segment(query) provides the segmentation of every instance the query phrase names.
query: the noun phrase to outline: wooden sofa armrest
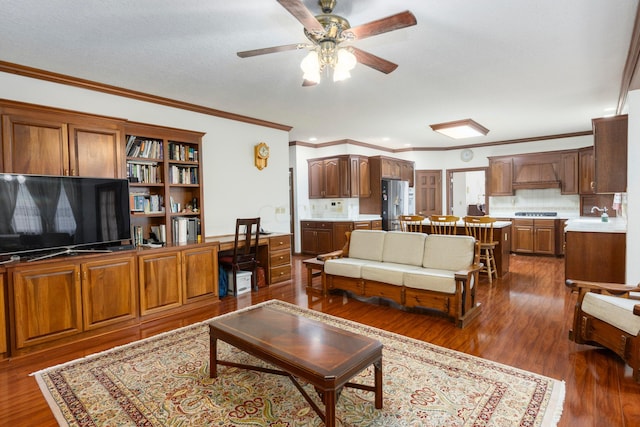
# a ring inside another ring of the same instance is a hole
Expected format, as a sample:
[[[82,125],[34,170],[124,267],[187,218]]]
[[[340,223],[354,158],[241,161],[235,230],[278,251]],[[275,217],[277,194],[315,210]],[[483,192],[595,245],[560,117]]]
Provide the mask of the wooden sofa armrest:
[[[344,256],[343,250],[338,250],[329,253],[317,255],[317,259],[321,261],[327,261],[325,260],[340,258]]]
[[[473,264],[466,269],[457,271],[455,273],[455,278],[463,280],[464,279],[470,274],[476,271],[480,271],[484,264],[479,262]]]
[[[571,288],[572,291],[584,291],[586,292],[591,291],[600,293],[603,291],[613,295],[619,295],[631,292],[640,292],[640,285],[630,285],[613,283],[603,282],[596,282],[577,280],[567,279],[565,283],[567,287]]]

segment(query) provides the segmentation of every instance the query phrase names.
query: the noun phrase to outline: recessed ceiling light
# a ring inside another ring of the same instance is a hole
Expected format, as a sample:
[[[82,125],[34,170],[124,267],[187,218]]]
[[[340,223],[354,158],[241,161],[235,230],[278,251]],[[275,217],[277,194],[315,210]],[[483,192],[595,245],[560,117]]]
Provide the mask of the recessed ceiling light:
[[[317,141],[317,138],[316,137],[313,137],[309,138],[310,143],[311,142],[313,142]]]
[[[469,138],[470,137],[485,136],[490,130],[470,119],[465,119],[456,121],[430,125],[433,130],[455,139]]]

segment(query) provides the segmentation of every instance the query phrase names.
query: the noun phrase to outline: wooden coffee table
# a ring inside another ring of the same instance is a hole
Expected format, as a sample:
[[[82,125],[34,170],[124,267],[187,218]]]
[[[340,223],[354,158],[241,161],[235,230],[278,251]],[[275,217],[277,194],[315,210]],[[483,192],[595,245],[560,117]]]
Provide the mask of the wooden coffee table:
[[[260,306],[252,309],[235,313],[210,322],[210,378],[217,378],[217,365],[225,365],[281,375],[287,375],[327,426],[335,426],[335,407],[340,391],[346,386],[374,392],[375,408],[382,409],[382,345],[379,341],[300,316],[283,312],[267,307]],[[277,366],[280,370],[236,363],[217,359],[217,340],[221,340],[264,361]],[[374,386],[348,382],[354,377],[370,365],[374,366]],[[313,385],[325,406],[324,413],[298,382],[300,378]]]

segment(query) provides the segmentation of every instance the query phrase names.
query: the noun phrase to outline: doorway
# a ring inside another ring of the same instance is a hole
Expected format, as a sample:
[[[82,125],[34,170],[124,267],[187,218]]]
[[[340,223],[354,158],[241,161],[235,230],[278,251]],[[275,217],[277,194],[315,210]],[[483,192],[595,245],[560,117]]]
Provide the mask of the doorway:
[[[447,170],[447,214],[463,217],[469,215],[482,215],[488,212],[488,197],[486,189],[486,174],[487,168],[471,168],[467,169],[455,169]]]

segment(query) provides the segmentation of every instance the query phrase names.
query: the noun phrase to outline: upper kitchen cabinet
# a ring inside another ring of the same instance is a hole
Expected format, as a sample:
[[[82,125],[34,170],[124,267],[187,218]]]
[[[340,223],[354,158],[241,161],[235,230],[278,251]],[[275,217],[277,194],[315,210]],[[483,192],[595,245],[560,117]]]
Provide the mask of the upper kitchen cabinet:
[[[378,156],[380,157],[381,171],[381,176],[382,178],[403,180],[408,181],[410,187],[414,187],[414,162],[393,158]]]
[[[628,118],[627,114],[613,117],[592,119],[594,137],[595,175],[595,193],[604,193],[625,192],[627,184],[627,140]]]
[[[508,196],[513,195],[513,189],[512,185],[513,179],[513,162],[511,157],[504,158],[489,158],[489,196]]]
[[[586,147],[579,150],[579,192],[581,195],[586,194],[595,194],[595,183],[594,179],[595,171],[594,147]]]
[[[2,172],[50,175],[113,177],[122,177],[124,164],[121,146],[124,121],[52,109],[5,101],[0,106],[2,117]]]
[[[309,195],[309,199],[320,198],[336,198],[369,197],[371,192],[370,190],[368,161],[366,157],[356,156],[345,155],[333,157],[308,160],[308,173]]]
[[[576,150],[560,154],[560,170],[561,190],[561,194],[570,195],[575,195],[579,193],[579,154]]]

